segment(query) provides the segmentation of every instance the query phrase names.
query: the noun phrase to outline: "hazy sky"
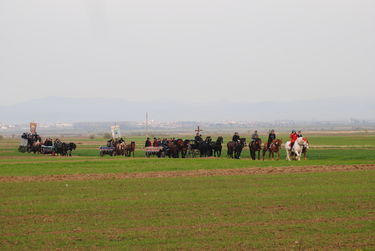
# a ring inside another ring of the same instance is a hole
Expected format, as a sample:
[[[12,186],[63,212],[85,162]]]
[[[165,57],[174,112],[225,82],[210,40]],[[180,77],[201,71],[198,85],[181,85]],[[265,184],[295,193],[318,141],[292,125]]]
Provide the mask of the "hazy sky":
[[[225,100],[258,101],[297,99],[338,96],[375,96],[375,0],[179,0],[0,0],[0,105],[12,104],[31,99],[49,96],[84,97],[123,97],[129,100],[142,100],[179,99],[190,102],[205,102]]]

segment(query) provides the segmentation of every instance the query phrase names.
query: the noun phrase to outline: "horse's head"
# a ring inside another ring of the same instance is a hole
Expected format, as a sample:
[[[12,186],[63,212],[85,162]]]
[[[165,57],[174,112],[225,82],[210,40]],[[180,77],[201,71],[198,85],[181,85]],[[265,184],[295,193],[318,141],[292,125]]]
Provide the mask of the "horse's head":
[[[69,144],[71,150],[75,150],[76,148],[76,144],[72,142],[70,143]]]
[[[221,136],[220,135],[217,139],[216,143],[223,143],[223,137]]]
[[[296,143],[301,146],[306,147],[308,147],[308,142],[306,138],[300,137],[298,139],[297,137]]]
[[[246,145],[246,138],[240,138],[240,144],[244,146]]]
[[[281,146],[282,142],[283,141],[279,139],[275,139],[273,143],[273,144],[277,146]]]
[[[177,139],[176,141],[176,145],[181,146],[183,145],[183,140],[181,139]]]
[[[309,148],[309,143],[307,138],[302,138],[303,143],[303,147],[307,149]]]

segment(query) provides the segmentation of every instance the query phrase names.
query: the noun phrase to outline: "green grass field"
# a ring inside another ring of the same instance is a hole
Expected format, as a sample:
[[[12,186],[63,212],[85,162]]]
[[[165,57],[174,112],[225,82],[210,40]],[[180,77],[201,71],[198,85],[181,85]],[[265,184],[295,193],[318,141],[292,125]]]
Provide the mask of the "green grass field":
[[[281,169],[292,166],[308,168],[309,166],[366,165],[375,165],[375,135],[316,135],[309,137],[311,147],[308,160],[287,162],[283,150],[280,161],[250,161],[248,149],[244,150],[241,160],[226,159],[224,150],[223,158],[197,159],[171,159],[143,158],[142,145],[144,139],[140,137],[129,139],[137,142],[136,158],[98,156],[98,146],[106,144],[104,139],[66,139],[80,143],[73,157],[43,156],[17,152],[18,141],[6,139],[0,140],[0,175],[5,181],[8,176],[29,176],[32,180],[25,182],[0,181],[0,250],[47,250],[56,249],[69,250],[73,249],[86,250],[98,249],[123,250],[198,250],[207,249],[246,250],[250,249],[269,250],[375,250],[375,169],[326,172],[313,172],[242,175],[233,175],[112,179],[69,180],[69,175],[161,172],[167,174],[174,171],[217,170],[277,167]],[[60,175],[64,180],[32,181],[33,176]]]

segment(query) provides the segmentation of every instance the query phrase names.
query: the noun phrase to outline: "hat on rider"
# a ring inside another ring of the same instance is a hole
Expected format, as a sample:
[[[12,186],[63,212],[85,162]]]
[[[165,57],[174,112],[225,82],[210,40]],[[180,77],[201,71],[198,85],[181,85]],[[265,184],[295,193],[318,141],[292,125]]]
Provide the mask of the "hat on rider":
[[[296,131],[297,130],[292,130],[292,133],[295,133]]]

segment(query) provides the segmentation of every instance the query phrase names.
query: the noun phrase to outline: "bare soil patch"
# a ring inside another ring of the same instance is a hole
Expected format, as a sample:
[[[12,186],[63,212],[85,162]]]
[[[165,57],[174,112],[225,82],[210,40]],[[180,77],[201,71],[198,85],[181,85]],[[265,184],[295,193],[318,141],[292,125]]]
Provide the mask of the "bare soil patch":
[[[182,171],[147,172],[136,173],[116,173],[94,174],[80,174],[58,175],[25,176],[4,176],[0,177],[0,182],[36,182],[59,181],[74,181],[97,180],[123,179],[138,178],[153,178],[176,177],[191,177],[214,176],[225,176],[246,175],[269,174],[296,173],[325,172],[350,171],[375,170],[375,164],[361,164],[359,165],[345,165],[323,166],[298,166],[276,167],[259,167],[231,169],[196,170]]]

